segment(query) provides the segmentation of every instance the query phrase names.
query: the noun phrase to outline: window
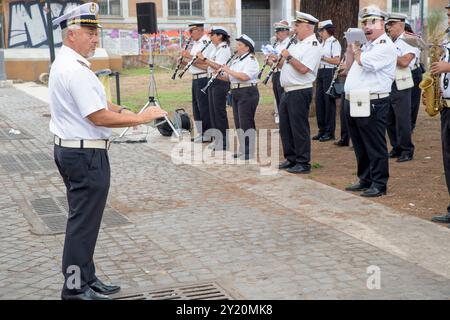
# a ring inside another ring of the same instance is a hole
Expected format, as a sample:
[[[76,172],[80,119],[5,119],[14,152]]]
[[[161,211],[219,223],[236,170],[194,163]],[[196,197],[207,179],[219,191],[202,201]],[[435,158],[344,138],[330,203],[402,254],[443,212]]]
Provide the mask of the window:
[[[409,18],[409,22],[413,30],[417,32],[421,30],[422,25],[420,21],[420,0],[392,0],[392,12],[398,12],[406,14]]]
[[[203,0],[169,0],[168,2],[169,16],[203,16]]]
[[[98,1],[99,7],[99,14],[101,15],[114,16],[121,16],[121,0],[100,0]]]

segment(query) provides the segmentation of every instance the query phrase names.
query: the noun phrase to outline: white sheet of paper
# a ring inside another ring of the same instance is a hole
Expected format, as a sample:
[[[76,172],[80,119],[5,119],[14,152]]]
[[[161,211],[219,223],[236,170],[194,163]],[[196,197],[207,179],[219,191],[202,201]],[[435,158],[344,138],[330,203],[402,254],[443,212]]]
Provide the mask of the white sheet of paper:
[[[344,32],[347,42],[348,43],[353,43],[358,42],[361,44],[363,44],[367,42],[367,41],[366,37],[362,29],[356,28],[350,28],[346,31],[348,32]]]

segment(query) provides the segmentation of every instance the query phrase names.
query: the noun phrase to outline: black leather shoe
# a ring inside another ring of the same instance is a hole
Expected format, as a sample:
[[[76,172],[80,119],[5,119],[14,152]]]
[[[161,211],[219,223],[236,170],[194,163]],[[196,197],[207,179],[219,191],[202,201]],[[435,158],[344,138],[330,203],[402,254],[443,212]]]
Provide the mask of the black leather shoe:
[[[77,294],[61,294],[61,299],[64,300],[112,300],[112,298],[108,296],[95,292],[93,289],[89,288],[87,290],[81,293]]]
[[[296,164],[296,165],[292,167],[287,169],[286,171],[290,173],[297,174],[309,174],[311,171],[311,169],[300,164]]]
[[[313,136],[312,139],[313,140],[318,140],[324,135],[320,134],[316,134],[318,135]]]
[[[436,216],[435,216],[430,220],[434,222],[445,223],[450,223],[450,213],[446,214],[448,215]]]
[[[405,155],[402,155],[395,161],[400,163],[402,162],[405,162],[413,160],[413,156],[411,155],[403,154]]]
[[[297,164],[292,162],[291,162],[288,160],[284,161],[284,162],[280,164],[278,168],[281,169],[286,169],[294,167]]]
[[[349,142],[344,141],[344,140],[341,139],[339,140],[335,142],[334,141],[334,145],[341,147],[345,146],[349,146]]]
[[[328,134],[324,135],[320,138],[319,139],[320,142],[327,142],[325,141],[335,140],[335,137],[331,135],[326,135]]]
[[[120,286],[112,285],[107,285],[103,283],[98,279],[97,279],[92,283],[88,286],[96,292],[104,295],[108,295],[116,293],[120,291]]]
[[[360,195],[364,197],[378,197],[384,195],[386,195],[386,190],[383,190],[376,187],[372,187],[360,194]]]
[[[358,191],[365,191],[370,188],[370,185],[366,185],[359,182],[345,188],[346,191],[353,191],[351,192]]]
[[[398,158],[402,155],[394,150],[391,150],[389,154],[389,158]]]

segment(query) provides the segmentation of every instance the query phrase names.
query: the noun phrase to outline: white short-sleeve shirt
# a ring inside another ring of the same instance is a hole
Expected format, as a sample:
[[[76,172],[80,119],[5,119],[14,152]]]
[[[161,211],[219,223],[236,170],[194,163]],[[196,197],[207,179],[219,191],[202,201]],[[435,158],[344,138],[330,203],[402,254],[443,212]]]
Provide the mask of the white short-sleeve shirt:
[[[199,52],[210,42],[210,38],[206,35],[203,35],[198,41],[194,41],[194,43],[191,49],[190,53],[193,57]],[[197,74],[205,73],[208,71],[204,70],[193,65],[187,70],[193,75]],[[209,57],[214,49],[214,45],[210,44],[209,45],[202,54],[206,57]]]
[[[88,119],[87,116],[102,109],[107,109],[107,100],[103,86],[93,71],[90,70],[90,64],[87,60],[72,49],[63,45],[52,66],[49,79],[49,90],[51,117],[49,128],[52,133],[63,139],[89,140],[94,139],[108,139],[111,135],[112,130],[109,128],[97,126]]]
[[[331,36],[322,43],[322,57],[331,58],[340,57],[341,55],[342,48],[338,40],[333,36]],[[321,61],[320,64],[327,68],[336,68],[336,65],[328,63],[324,61]]]
[[[375,94],[390,93],[392,84],[395,78],[395,75],[397,63],[397,49],[390,38],[384,33],[375,40],[367,43],[362,47],[361,60],[362,66],[355,61],[353,63],[347,76],[345,84],[345,92],[349,92],[356,89],[368,89],[371,94]]]
[[[442,73],[440,77],[440,86],[443,93],[443,97],[446,99],[450,99],[450,73]],[[442,59],[444,61],[450,63],[450,44],[445,45],[445,53]]]
[[[401,39],[405,37],[403,32],[396,40],[394,43],[397,48],[397,51],[398,57],[402,57],[408,54],[413,54],[414,56],[409,65],[408,65],[410,69],[413,69],[415,65],[416,61],[417,54],[418,50],[420,52],[418,48],[411,46]]]
[[[230,83],[234,84],[241,83],[257,83],[258,81],[257,77],[259,72],[259,64],[254,55],[250,53],[246,53],[239,58],[236,58],[231,64],[230,69],[237,72],[244,73],[250,78],[248,81],[242,81],[237,79],[230,75],[229,74]]]
[[[231,56],[231,52],[230,48],[226,42],[221,42],[218,46],[214,46],[214,50],[211,50],[210,54],[207,58],[218,64],[223,65],[227,63]],[[211,73],[215,72],[214,68],[208,67],[208,72]]]
[[[297,59],[310,70],[306,74],[302,74],[288,63],[284,63],[281,70],[280,81],[282,87],[312,84],[316,80],[317,72],[322,54],[322,48],[315,35],[314,34],[292,45],[288,49],[289,53],[296,59]]]

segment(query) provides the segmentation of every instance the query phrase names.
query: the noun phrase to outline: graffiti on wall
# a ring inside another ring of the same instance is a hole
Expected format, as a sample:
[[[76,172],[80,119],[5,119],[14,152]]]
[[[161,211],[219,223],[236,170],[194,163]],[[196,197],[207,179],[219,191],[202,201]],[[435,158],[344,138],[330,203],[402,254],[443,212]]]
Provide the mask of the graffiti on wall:
[[[9,18],[8,39],[7,43],[9,48],[18,47],[29,47],[33,48],[44,47],[48,47],[47,34],[47,20],[44,2],[37,0],[35,1],[11,1],[9,4]],[[57,17],[84,2],[76,0],[71,0],[67,1],[52,1],[50,5],[53,19]],[[59,26],[53,29],[53,35],[55,46],[62,45],[61,31]]]

